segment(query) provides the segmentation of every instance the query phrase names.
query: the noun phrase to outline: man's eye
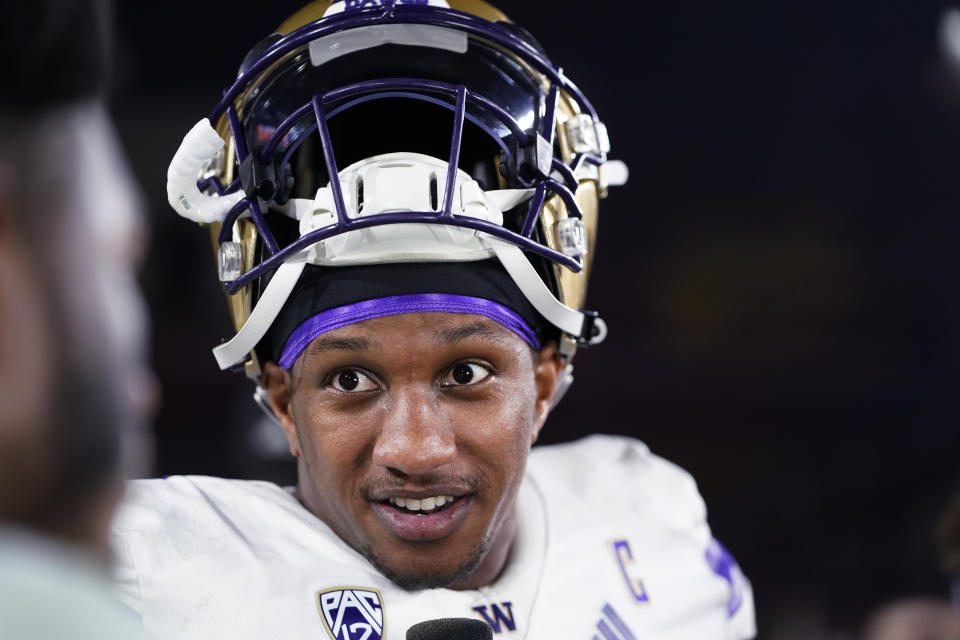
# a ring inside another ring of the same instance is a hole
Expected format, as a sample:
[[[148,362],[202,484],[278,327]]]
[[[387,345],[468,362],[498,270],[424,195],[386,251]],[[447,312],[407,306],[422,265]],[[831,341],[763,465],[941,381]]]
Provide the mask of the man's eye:
[[[334,374],[331,384],[336,390],[346,392],[358,392],[374,390],[378,387],[368,376],[359,371],[351,369],[347,369]]]
[[[486,368],[478,364],[470,363],[459,363],[453,367],[444,382],[448,386],[460,386],[478,383],[489,376],[491,372]]]

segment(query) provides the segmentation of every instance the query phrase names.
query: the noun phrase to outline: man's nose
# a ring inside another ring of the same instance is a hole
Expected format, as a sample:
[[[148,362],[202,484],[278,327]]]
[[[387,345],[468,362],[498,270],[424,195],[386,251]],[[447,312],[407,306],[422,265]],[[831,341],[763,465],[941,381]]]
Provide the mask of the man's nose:
[[[408,475],[424,474],[455,460],[457,453],[454,431],[448,417],[428,391],[408,391],[394,394],[384,409],[384,415],[373,451],[374,463]]]

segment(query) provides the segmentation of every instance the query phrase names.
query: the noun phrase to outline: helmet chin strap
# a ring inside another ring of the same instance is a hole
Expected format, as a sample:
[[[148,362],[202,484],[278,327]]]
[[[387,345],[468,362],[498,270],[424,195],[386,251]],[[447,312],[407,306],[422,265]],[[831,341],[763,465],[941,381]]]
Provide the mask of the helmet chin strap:
[[[557,299],[544,283],[530,262],[523,254],[519,247],[488,238],[486,244],[488,244],[522,293],[545,319],[558,328],[576,338],[581,335],[584,322],[584,314],[579,311],[565,305]]]
[[[304,250],[291,257],[279,267],[243,326],[231,340],[216,347],[212,351],[221,370],[227,369],[245,359],[267,332],[291,293],[306,265],[308,252]]]
[[[308,261],[309,250],[304,250],[294,255],[279,267],[243,326],[231,340],[214,348],[213,353],[221,369],[226,369],[243,361],[265,335],[289,297]],[[547,321],[577,339],[582,336],[585,318],[584,314],[561,303],[545,285],[533,267],[518,247],[488,238],[485,243],[500,261],[521,292]],[[599,343],[605,336],[605,331],[601,331],[591,344]]]
[[[268,392],[258,381],[253,394],[253,399],[256,404],[270,420],[280,426],[283,426],[270,404]]]
[[[550,407],[551,410],[557,406],[571,386],[574,380],[573,371],[573,364],[567,363],[560,372],[556,381]]]

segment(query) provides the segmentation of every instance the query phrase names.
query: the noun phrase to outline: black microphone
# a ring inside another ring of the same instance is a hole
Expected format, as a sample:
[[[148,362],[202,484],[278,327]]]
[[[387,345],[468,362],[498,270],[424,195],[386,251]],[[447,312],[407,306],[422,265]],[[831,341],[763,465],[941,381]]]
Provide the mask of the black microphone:
[[[409,628],[406,634],[406,640],[492,640],[492,628],[486,623],[477,619],[467,618],[443,618],[421,622]]]

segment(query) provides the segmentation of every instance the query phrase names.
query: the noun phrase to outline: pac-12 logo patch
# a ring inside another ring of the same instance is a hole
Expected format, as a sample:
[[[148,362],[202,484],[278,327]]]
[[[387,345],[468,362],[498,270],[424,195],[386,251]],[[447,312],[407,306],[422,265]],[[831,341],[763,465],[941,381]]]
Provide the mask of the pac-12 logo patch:
[[[352,587],[323,590],[317,593],[317,603],[325,628],[333,640],[381,640],[384,634],[384,617],[381,593],[375,589]]]

